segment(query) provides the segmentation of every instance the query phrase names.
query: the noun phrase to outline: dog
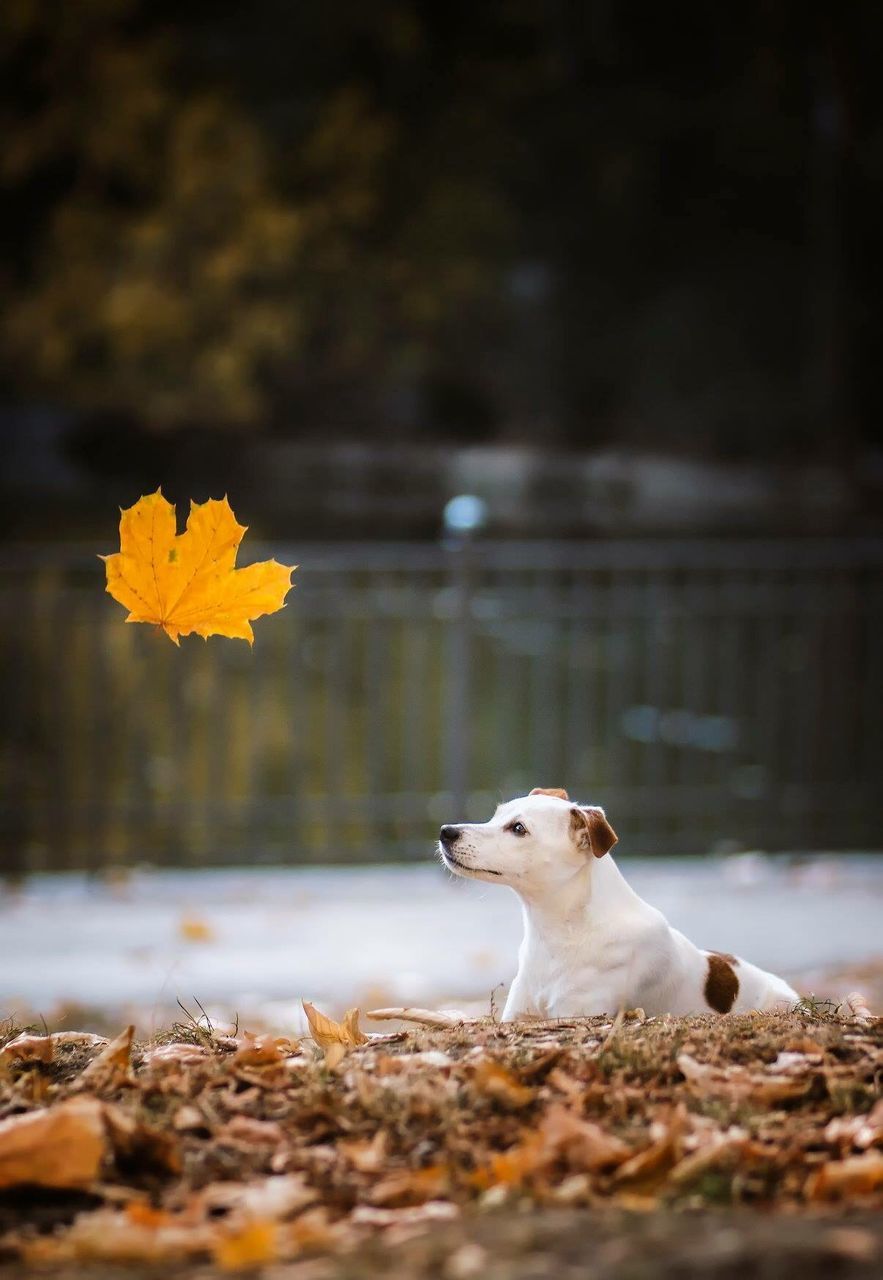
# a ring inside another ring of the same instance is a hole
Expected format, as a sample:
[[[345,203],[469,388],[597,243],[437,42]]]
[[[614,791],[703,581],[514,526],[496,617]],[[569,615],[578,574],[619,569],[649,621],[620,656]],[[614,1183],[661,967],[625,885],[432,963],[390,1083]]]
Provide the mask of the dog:
[[[529,795],[500,805],[489,822],[445,825],[440,830],[439,852],[444,865],[458,876],[509,885],[521,900],[525,928],[516,972],[502,1016],[505,1021],[528,1017],[554,1018],[606,1014],[640,1007],[647,1016],[786,1010],[799,1003],[799,996],[784,980],[732,955],[698,948],[631,889],[609,853],[618,840],[602,808],[572,803],[564,789],[535,788]]]

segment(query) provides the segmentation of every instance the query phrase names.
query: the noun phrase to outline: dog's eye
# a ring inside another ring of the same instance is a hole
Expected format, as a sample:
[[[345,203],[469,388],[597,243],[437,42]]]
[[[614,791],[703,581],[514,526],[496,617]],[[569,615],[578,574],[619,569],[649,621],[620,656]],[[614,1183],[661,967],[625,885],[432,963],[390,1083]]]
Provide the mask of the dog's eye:
[[[524,824],[519,821],[512,824],[510,828],[513,834],[519,837],[525,836],[528,834]]]

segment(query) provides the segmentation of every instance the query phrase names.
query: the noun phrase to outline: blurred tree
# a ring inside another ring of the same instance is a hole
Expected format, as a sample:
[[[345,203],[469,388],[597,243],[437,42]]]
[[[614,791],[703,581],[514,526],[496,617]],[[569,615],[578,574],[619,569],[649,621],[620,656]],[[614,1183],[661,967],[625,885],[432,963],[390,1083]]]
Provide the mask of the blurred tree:
[[[73,6],[8,0],[0,13],[0,122],[7,140],[0,167],[5,193],[0,269],[6,296],[0,362],[17,393],[136,414],[150,425],[259,426],[380,438],[420,432],[466,439],[555,437],[580,444],[610,441],[730,453],[823,447],[858,417],[854,440],[879,432],[875,364],[880,269],[871,253],[883,191],[883,147],[872,37],[883,33],[883,12],[869,0],[842,7],[757,0],[735,9],[676,0],[666,7],[528,0],[429,5],[417,0],[336,0],[334,6],[278,0],[151,0],[80,0]]]
[[[155,424],[208,420],[219,423],[251,423],[263,415],[262,369],[298,343],[301,321],[291,295],[291,273],[304,239],[298,213],[279,199],[270,182],[267,150],[260,134],[233,101],[207,91],[184,93],[174,87],[169,42],[138,29],[133,0],[89,0],[63,7],[11,0],[3,17],[3,60],[19,83],[5,96],[4,135],[11,140],[0,161],[5,182],[33,193],[28,205],[37,215],[30,262],[23,267],[2,325],[7,358],[33,387],[85,407],[135,407]]]

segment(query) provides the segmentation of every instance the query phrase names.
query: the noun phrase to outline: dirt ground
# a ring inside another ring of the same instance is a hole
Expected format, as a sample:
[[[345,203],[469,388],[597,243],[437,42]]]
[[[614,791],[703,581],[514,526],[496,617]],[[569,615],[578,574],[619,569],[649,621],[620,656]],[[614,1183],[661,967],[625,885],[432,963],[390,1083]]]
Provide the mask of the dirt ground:
[[[108,1044],[8,1029],[0,1039],[0,1265],[11,1274],[46,1268],[68,1280],[224,1275],[252,1271],[280,1280],[354,1280],[362,1275],[428,1278],[624,1277],[872,1276],[883,1269],[883,1019],[859,1022],[828,1006],[806,1006],[791,1015],[645,1020],[641,1015],[500,1026],[490,1019],[439,1028],[408,1025],[366,1040],[357,1021],[319,1023],[313,1040],[219,1035],[202,1020],[179,1025],[150,1043],[133,1044],[129,1032]]]

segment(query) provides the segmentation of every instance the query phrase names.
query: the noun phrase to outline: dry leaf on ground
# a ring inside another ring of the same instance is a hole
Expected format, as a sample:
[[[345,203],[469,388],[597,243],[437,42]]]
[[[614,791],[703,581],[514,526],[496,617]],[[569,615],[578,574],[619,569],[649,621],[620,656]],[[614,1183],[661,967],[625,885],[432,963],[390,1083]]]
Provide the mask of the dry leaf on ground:
[[[393,1171],[374,1186],[369,1197],[373,1204],[396,1207],[419,1204],[440,1199],[447,1194],[450,1183],[449,1169],[443,1163],[415,1170],[407,1169]]]
[[[179,1042],[172,1042],[168,1044],[150,1047],[144,1051],[141,1060],[143,1065],[147,1067],[175,1067],[180,1068],[192,1066],[208,1057],[208,1050],[203,1046]]]
[[[867,1195],[883,1187],[883,1155],[875,1151],[869,1151],[864,1154],[837,1161],[828,1161],[807,1180],[806,1196],[811,1201]]]
[[[320,1012],[310,1002],[302,1001],[303,1006],[313,1039],[323,1050],[327,1065],[332,1068],[338,1065],[350,1049],[368,1042],[368,1037],[362,1033],[359,1024],[359,1009],[352,1009],[347,1012],[342,1022],[338,1023]]]
[[[238,524],[226,498],[191,505],[185,533],[177,535],[175,509],[157,490],[120,513],[120,552],[104,557],[108,593],[130,610],[127,621],[153,624],[162,628],[177,645],[180,636],[195,633],[203,636],[220,635],[254,641],[250,621],[283,608],[294,568],[271,560],[236,569],[236,556],[247,527]]]
[[[553,1103],[544,1115],[540,1131],[549,1148],[557,1154],[563,1154],[572,1168],[593,1172],[618,1166],[631,1156],[631,1148],[619,1138],[609,1133],[596,1123],[582,1119],[561,1103]]]
[[[285,1037],[278,1037],[270,1034],[254,1035],[248,1032],[244,1032],[238,1043],[233,1059],[234,1064],[238,1066],[259,1066],[277,1064],[290,1057],[297,1047],[297,1042]]]
[[[22,1252],[25,1261],[37,1265],[57,1265],[64,1262],[98,1262],[122,1264],[180,1262],[208,1254],[217,1236],[217,1227],[213,1225],[180,1224],[165,1215],[133,1214],[129,1212],[103,1208],[79,1215],[61,1237],[40,1237],[25,1242]]]
[[[254,1221],[246,1224],[228,1235],[222,1236],[215,1245],[213,1252],[214,1261],[222,1270],[231,1271],[250,1270],[276,1261],[280,1253],[278,1228],[275,1222]]]
[[[181,918],[178,925],[178,935],[186,941],[197,943],[215,941],[215,931],[209,923],[197,917],[186,916]]]
[[[315,1202],[319,1194],[306,1183],[302,1173],[257,1178],[249,1183],[237,1182],[223,1182],[211,1183],[195,1194],[192,1204],[200,1214],[230,1214],[234,1220],[274,1221],[287,1219]]]
[[[131,1070],[131,1055],[134,1032],[134,1026],[130,1025],[113,1040],[109,1042],[81,1073],[76,1083],[76,1088],[98,1092],[132,1083]]]
[[[806,1095],[813,1083],[813,1074],[809,1071],[801,1075],[752,1072],[744,1067],[730,1064],[722,1067],[715,1067],[698,1061],[689,1054],[683,1053],[677,1057],[677,1064],[685,1078],[691,1091],[701,1096],[748,1101],[765,1104],[800,1098]]]
[[[532,1089],[520,1083],[509,1069],[498,1061],[490,1057],[484,1057],[476,1065],[473,1077],[474,1083],[480,1092],[486,1094],[508,1109],[520,1109],[529,1105],[536,1099]]]
[[[40,1036],[27,1033],[23,1033],[17,1037],[7,1042],[0,1051],[0,1069],[5,1069],[15,1062],[39,1062],[48,1063],[52,1062],[54,1055],[54,1044],[52,1035]]]
[[[103,1105],[95,1099],[75,1098],[51,1108],[44,1108],[0,1121],[0,1188],[28,1184],[64,1189],[88,1188],[98,1180],[108,1148],[108,1142]]]

